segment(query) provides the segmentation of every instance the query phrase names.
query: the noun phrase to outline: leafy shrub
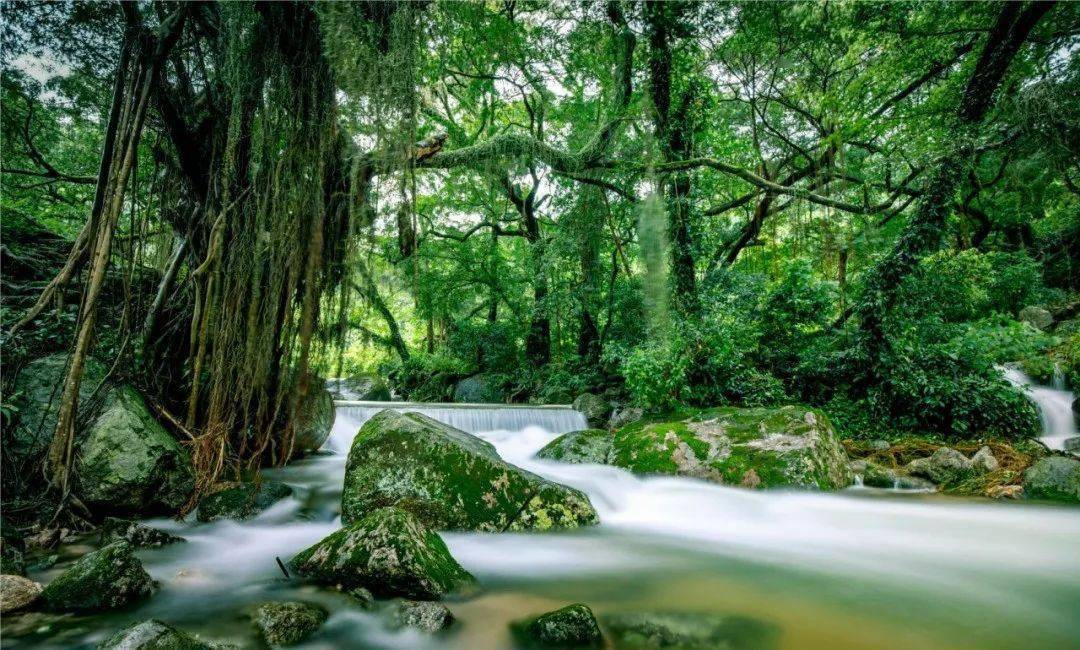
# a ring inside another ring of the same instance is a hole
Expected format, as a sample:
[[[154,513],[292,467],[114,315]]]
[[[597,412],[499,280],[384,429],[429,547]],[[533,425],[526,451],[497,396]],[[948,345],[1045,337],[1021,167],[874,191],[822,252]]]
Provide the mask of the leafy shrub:
[[[458,322],[451,333],[446,349],[446,353],[468,364],[474,364],[479,371],[486,372],[490,371],[503,372],[515,370],[523,364],[522,349],[520,343],[520,326],[514,322],[502,321],[495,322],[468,320]]]

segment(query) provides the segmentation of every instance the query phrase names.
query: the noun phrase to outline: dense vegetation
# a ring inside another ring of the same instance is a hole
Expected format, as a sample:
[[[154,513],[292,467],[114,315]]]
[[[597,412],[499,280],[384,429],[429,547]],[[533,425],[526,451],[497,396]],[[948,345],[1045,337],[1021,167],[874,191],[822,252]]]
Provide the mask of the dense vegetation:
[[[200,491],[228,474],[288,460],[294,450],[294,416],[320,376],[384,375],[402,398],[451,400],[457,381],[479,375],[493,400],[565,403],[583,391],[605,392],[649,409],[806,403],[825,409],[848,437],[914,432],[958,438],[1031,436],[1038,427],[1033,406],[1003,379],[995,364],[1023,360],[1036,375],[1052,375],[1055,362],[1075,385],[1080,375],[1080,328],[1049,324],[1076,317],[1080,287],[1080,40],[1080,10],[1073,4],[840,3],[738,4],[609,0],[605,2],[349,3],[6,3],[3,30],[3,303],[5,424],[17,418],[9,382],[21,365],[50,351],[72,350],[45,476],[66,497],[83,367],[92,356],[139,390],[169,431],[191,446]]]

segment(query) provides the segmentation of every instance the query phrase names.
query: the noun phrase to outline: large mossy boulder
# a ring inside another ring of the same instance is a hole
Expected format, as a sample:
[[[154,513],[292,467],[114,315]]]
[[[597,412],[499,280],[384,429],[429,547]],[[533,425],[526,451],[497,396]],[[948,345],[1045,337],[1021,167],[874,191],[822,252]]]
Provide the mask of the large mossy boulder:
[[[607,463],[613,443],[613,434],[609,431],[598,429],[586,429],[565,434],[557,438],[544,447],[536,454],[537,458],[575,464],[586,463],[593,463],[602,464]]]
[[[386,410],[377,414],[365,423],[354,440],[348,458],[342,498],[342,518],[345,523],[354,522],[381,507],[395,505],[413,512],[427,525],[436,529],[467,530],[494,532],[510,530],[569,528],[595,523],[598,517],[587,497],[579,491],[544,479],[503,461],[488,442],[421,414]]]
[[[1080,460],[1063,456],[1048,456],[1037,461],[1025,471],[1023,482],[1024,493],[1028,498],[1080,503]]]
[[[688,612],[648,613],[619,613],[607,615],[601,618],[615,648],[637,649],[660,648],[677,648],[681,650],[766,650],[778,647],[779,630],[771,624],[747,617]]]
[[[583,393],[576,398],[572,404],[573,408],[584,415],[590,428],[602,428],[606,426],[609,418],[613,410],[613,405],[606,399],[598,395],[590,393]]]
[[[402,597],[419,600],[433,600],[473,582],[472,576],[461,567],[452,556],[440,536],[426,527],[412,514],[396,508],[380,509],[334,533],[295,556],[290,564],[298,574],[324,584],[339,585],[345,589],[364,588],[381,597]]]
[[[322,447],[332,430],[335,417],[335,412],[332,395],[327,389],[325,380],[316,376],[309,377],[308,392],[298,405],[294,423],[294,455],[300,456],[316,451]]]
[[[453,393],[453,401],[460,403],[501,403],[505,402],[505,396],[501,390],[500,383],[496,377],[483,374],[479,374],[459,380],[455,385]]]
[[[570,605],[541,615],[512,623],[511,628],[516,636],[524,645],[543,648],[559,648],[598,647],[603,645],[603,636],[593,613],[589,607],[581,603]]]
[[[58,416],[62,389],[67,370],[68,355],[64,352],[37,359],[24,366],[15,379],[9,398],[18,410],[17,426],[4,428],[2,450],[7,463],[5,470],[5,485],[11,484],[9,479],[18,479],[22,474],[40,476],[39,468],[51,441]],[[79,391],[79,404],[80,416],[85,418],[97,410],[97,406],[110,390],[105,385],[95,397],[94,393],[108,373],[106,367],[95,359],[87,358]]]
[[[99,650],[212,650],[221,646],[201,641],[192,635],[177,629],[157,619],[151,619],[135,623],[119,631],[98,646]]]
[[[826,416],[819,411],[802,406],[791,405],[775,408],[742,408],[728,407],[706,410],[684,418],[637,423],[616,432],[609,462],[641,474],[668,474],[692,477],[730,485],[753,487],[794,487],[820,489],[838,489],[848,486],[852,479],[846,454]]]
[[[197,521],[208,522],[224,519],[246,520],[265,510],[278,501],[292,495],[292,488],[282,483],[268,481],[260,483],[246,482],[228,482],[219,484],[200,501],[197,513]]]
[[[150,594],[154,586],[153,580],[133,553],[132,547],[125,542],[119,541],[83,556],[45,587],[41,595],[41,600],[46,610],[61,612],[96,612],[121,607]]]
[[[286,646],[298,644],[313,635],[328,618],[329,612],[321,606],[302,602],[268,602],[258,607],[253,618],[253,623],[267,644],[273,646]]]
[[[171,435],[163,429],[148,410],[141,396],[132,387],[124,386],[113,391],[105,407],[84,433],[74,470],[78,481],[80,499],[95,511],[126,514],[173,513],[184,504],[194,488],[194,473],[189,455]]]

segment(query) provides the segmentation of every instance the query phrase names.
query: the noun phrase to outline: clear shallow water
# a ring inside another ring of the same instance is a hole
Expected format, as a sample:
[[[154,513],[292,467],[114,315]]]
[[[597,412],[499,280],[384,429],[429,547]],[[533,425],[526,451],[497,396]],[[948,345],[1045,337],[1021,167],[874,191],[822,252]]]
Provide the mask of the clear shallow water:
[[[428,411],[492,442],[507,461],[588,492],[601,517],[600,527],[558,534],[444,534],[454,556],[480,580],[484,590],[475,598],[448,603],[460,621],[452,633],[436,637],[387,630],[375,615],[352,608],[341,595],[285,580],[276,564],[336,529],[346,447],[362,422],[379,410],[374,407],[340,407],[327,453],[266,474],[295,486],[297,494],[248,522],[150,522],[186,536],[189,543],[139,553],[162,590],[135,609],[92,619],[70,619],[39,635],[14,637],[6,628],[4,646],[75,647],[94,644],[130,621],[155,616],[208,638],[259,648],[245,613],[251,604],[270,599],[299,598],[325,604],[334,614],[309,647],[428,648],[511,648],[507,622],[580,600],[599,612],[675,609],[753,616],[779,626],[781,648],[1080,648],[1080,508],[964,500],[861,489],[835,494],[748,491],[677,478],[639,478],[614,467],[558,464],[535,460],[531,455],[560,433],[585,426],[579,414],[564,411],[515,409],[511,415],[442,407]]]

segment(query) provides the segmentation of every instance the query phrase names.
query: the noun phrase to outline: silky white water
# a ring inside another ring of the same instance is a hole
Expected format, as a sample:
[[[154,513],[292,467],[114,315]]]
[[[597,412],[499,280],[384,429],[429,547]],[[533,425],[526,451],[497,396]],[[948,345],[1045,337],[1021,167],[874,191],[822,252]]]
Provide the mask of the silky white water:
[[[1002,368],[1005,377],[1013,384],[1023,389],[1038,408],[1043,427],[1043,433],[1040,438],[1050,449],[1064,450],[1064,443],[1068,438],[1080,436],[1072,406],[1075,397],[1073,392],[1065,389],[1064,380],[1059,370],[1055,372],[1055,380],[1053,385],[1049,386],[1038,384],[1016,367],[1008,366]]]
[[[781,648],[1076,648],[1080,630],[1080,509],[1024,503],[1002,503],[862,490],[834,494],[741,490],[681,478],[641,478],[609,466],[557,464],[533,459],[535,452],[562,432],[584,426],[580,414],[550,409],[507,409],[506,413],[446,407],[407,407],[459,425],[492,443],[505,460],[588,493],[602,520],[595,528],[559,533],[511,534],[444,533],[453,555],[478,578],[483,589],[477,597],[448,603],[460,621],[453,632],[433,637],[387,629],[378,615],[362,611],[331,591],[286,580],[275,564],[337,529],[346,448],[361,424],[382,406],[341,406],[327,448],[332,451],[265,474],[293,485],[297,493],[249,522],[181,523],[159,520],[150,523],[185,536],[189,543],[139,553],[161,591],[135,609],[35,637],[3,641],[5,646],[30,645],[64,647],[93,644],[130,621],[156,617],[212,639],[258,648],[246,614],[254,602],[299,599],[325,604],[333,614],[308,647],[421,648],[512,648],[507,622],[574,602],[586,602],[597,612],[678,609],[750,616],[778,626]],[[482,429],[503,422],[524,423],[518,428]]]

